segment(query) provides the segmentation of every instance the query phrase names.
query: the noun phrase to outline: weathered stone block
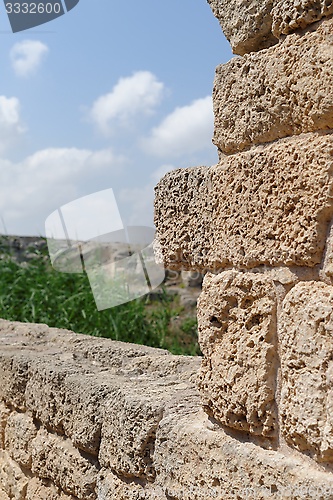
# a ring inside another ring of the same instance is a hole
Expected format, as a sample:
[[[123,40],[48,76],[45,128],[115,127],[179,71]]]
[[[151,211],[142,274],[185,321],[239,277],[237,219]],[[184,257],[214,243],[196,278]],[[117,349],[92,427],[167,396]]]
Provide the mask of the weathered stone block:
[[[313,267],[321,262],[326,241],[328,226],[333,214],[333,133],[311,133],[280,141],[245,152],[225,157],[216,167],[206,168],[179,169],[165,175],[156,187],[155,216],[159,257],[169,269],[220,270],[226,267],[253,268],[261,265],[278,266],[298,266]]]
[[[154,488],[154,485],[143,485],[137,480],[130,481],[127,479],[122,479],[110,471],[103,468],[98,477],[97,484],[97,498],[105,500],[167,500],[161,487]]]
[[[28,379],[28,374],[29,356],[18,353],[13,350],[4,349],[0,354],[0,378],[1,382],[0,387],[0,398],[6,402],[10,402],[10,404],[20,410],[25,410],[25,399],[24,397],[25,389]]]
[[[236,54],[242,55],[248,52],[255,51],[275,44],[278,40],[272,33],[272,21],[271,10],[275,0],[264,0],[260,2],[253,0],[208,0],[214,14],[218,20],[225,35],[231,45],[233,52]]]
[[[10,500],[9,496],[8,496],[2,488],[0,488],[0,498],[3,500]]]
[[[288,34],[298,29],[303,29],[315,22],[333,14],[333,6],[330,0],[264,0],[260,2],[253,0],[207,0],[219,22],[225,35],[231,44],[233,52],[240,55],[268,47],[276,43],[281,34]]]
[[[74,500],[76,499],[72,496],[67,495],[59,491],[57,487],[49,481],[36,478],[34,478],[29,481],[27,488],[26,496],[25,500]]]
[[[218,275],[206,274],[203,290],[198,303],[198,322],[199,344],[204,355],[199,378],[199,388],[207,412],[223,424],[235,429],[265,436],[273,436],[276,425],[275,385],[277,369],[276,324],[276,296],[274,284],[269,278],[260,274],[229,271]]]
[[[29,370],[29,380],[26,391],[26,404],[35,417],[47,427],[59,433],[70,437],[74,445],[87,452],[97,456],[99,448],[102,413],[102,407],[106,398],[112,390],[112,384],[107,384],[104,377],[95,372],[91,366],[87,362],[86,369],[69,362],[65,364],[57,362],[53,359],[48,360],[47,357],[37,361]],[[88,368],[93,370],[90,374]]]
[[[297,456],[287,456],[279,451],[267,450],[249,441],[246,435],[238,432],[234,435],[230,432],[226,432],[219,426],[210,421],[208,417],[199,407],[192,407],[187,399],[182,409],[174,407],[161,421],[157,435],[155,459],[157,474],[155,487],[159,486],[168,498],[186,500],[206,500],[214,499],[233,500],[237,499],[265,500],[269,499],[280,500],[331,500],[333,496],[333,478],[331,473],[318,470],[316,466],[301,459]]]
[[[296,285],[285,298],[279,322],[279,334],[281,346],[281,361],[282,379],[281,402],[280,409],[282,433],[288,443],[299,450],[312,454],[319,461],[333,461],[333,287],[320,282],[304,282]]]
[[[15,500],[25,500],[25,495],[27,487],[28,481],[28,477],[24,473],[20,467],[14,462],[6,451],[0,451],[0,494],[1,492],[1,488],[4,490],[5,494],[9,496],[10,499]]]
[[[179,394],[184,394],[189,385],[185,383],[175,384],[164,379],[160,380],[151,380],[139,377],[123,383],[109,400],[105,408],[102,428],[99,461],[102,467],[109,468],[124,476],[147,478],[151,480],[155,478],[154,459],[156,430],[163,415],[166,405]]]
[[[272,10],[272,20],[273,18],[272,28],[273,34],[278,37],[282,34],[288,34],[300,29],[304,29],[319,20],[333,14],[333,5],[331,0],[279,0],[276,1]]]
[[[5,431],[5,448],[8,452],[13,460],[14,460],[20,465],[29,469],[31,468],[31,444],[37,433],[37,429],[31,416],[23,413],[12,412],[8,418],[8,419]]]
[[[3,402],[0,402],[0,449],[4,449],[5,437],[5,429],[7,422],[8,417],[10,413],[10,410],[5,406]]]
[[[232,153],[246,149],[255,144],[266,143],[280,138],[313,131],[333,128],[333,18],[322,23],[318,30],[301,35],[291,35],[282,42],[264,52],[250,54],[242,58],[234,58],[227,63],[217,67],[213,92],[213,100],[215,120],[214,143],[222,153]]]
[[[98,471],[97,464],[82,455],[72,444],[70,440],[56,435],[50,434],[44,429],[40,429],[36,437],[32,442],[32,472],[41,478],[49,479],[65,493],[76,497],[81,500],[93,500],[96,498],[95,489]]]

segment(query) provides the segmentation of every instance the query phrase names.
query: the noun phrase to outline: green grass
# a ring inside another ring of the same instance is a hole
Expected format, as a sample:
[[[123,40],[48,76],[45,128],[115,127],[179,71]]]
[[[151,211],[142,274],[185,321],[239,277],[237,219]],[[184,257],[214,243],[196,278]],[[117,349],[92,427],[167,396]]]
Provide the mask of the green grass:
[[[49,326],[68,329],[81,333],[123,341],[164,348],[176,354],[196,355],[200,353],[197,341],[197,329],[195,316],[188,316],[180,306],[178,297],[170,296],[164,291],[158,299],[151,300],[146,296],[107,310],[98,311],[92,294],[87,276],[83,274],[68,274],[55,271],[50,264],[46,249],[42,251],[34,250],[35,256],[26,264],[17,264],[11,257],[4,238],[0,242],[0,253],[6,252],[6,256],[0,262],[0,317],[8,320],[26,322],[45,323]]]

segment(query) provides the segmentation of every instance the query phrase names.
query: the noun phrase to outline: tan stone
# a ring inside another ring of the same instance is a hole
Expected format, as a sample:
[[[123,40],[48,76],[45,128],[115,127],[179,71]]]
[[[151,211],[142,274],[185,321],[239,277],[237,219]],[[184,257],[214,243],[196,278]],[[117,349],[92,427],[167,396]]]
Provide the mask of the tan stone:
[[[31,469],[31,443],[37,433],[37,429],[31,416],[23,413],[12,412],[8,418],[8,419],[5,431],[5,448],[9,453],[12,459],[16,461],[19,465]]]
[[[95,489],[98,470],[97,464],[85,457],[74,447],[69,439],[48,433],[45,429],[40,429],[36,437],[32,442],[32,472],[40,478],[49,479],[65,493],[76,496],[79,500],[93,500],[96,498]]]
[[[279,451],[267,450],[251,442],[245,433],[226,431],[212,422],[206,414],[197,406],[191,406],[189,399],[182,407],[173,407],[162,420],[157,434],[155,460],[157,473],[155,487],[160,486],[165,493],[166,497],[179,500],[233,500],[238,499],[265,500],[269,499],[280,500],[331,500],[333,496],[333,475],[329,472],[321,471],[312,463],[297,456],[287,456]]]
[[[5,437],[5,430],[7,422],[8,417],[10,413],[10,410],[5,406],[3,402],[0,402],[0,449],[4,449]]]
[[[25,388],[28,378],[28,362],[29,364],[28,356],[24,356],[21,354],[15,356],[15,360],[13,360],[13,355],[18,353],[14,350],[5,350],[0,353],[0,378],[1,382],[0,387],[0,398],[6,402],[10,402],[11,405],[22,411],[26,409],[24,396]]]
[[[72,496],[67,495],[59,491],[57,487],[49,481],[36,478],[34,478],[29,481],[27,488],[26,496],[25,500],[74,500],[76,499]]]
[[[74,445],[87,452],[97,456],[99,450],[102,408],[105,400],[112,388],[112,384],[106,384],[105,377],[101,377],[96,373],[88,373],[79,366],[74,367],[72,363],[58,363],[53,359],[49,360],[46,358],[38,361],[31,367],[29,381],[27,385],[26,396],[27,406],[37,419],[46,426],[59,433],[64,434],[71,438]]]
[[[207,274],[204,280],[203,290],[198,303],[198,327],[200,348],[204,355],[199,378],[199,388],[207,412],[223,424],[235,429],[265,436],[273,436],[277,420],[275,400],[275,391],[277,367],[276,328],[276,296],[274,284],[268,277],[259,274],[229,271],[217,275]]]
[[[272,23],[271,10],[275,0],[264,0],[260,3],[254,0],[208,0],[209,3],[216,18],[218,19],[225,36],[230,42],[233,52],[240,55],[267,47],[277,42],[277,38],[271,32]]]
[[[214,143],[222,153],[228,154],[247,149],[256,144],[261,144],[292,135],[333,128],[333,18],[322,23],[317,31],[289,36],[282,42],[266,51],[247,55],[243,58],[233,58],[228,63],[217,66],[213,92],[213,101],[215,120]]]
[[[99,339],[41,325],[32,325],[0,321],[0,338],[3,343],[3,349],[0,358],[0,370],[4,375],[3,383],[0,389],[11,404],[17,401],[20,408],[28,408],[32,415],[47,428],[71,438],[74,445],[84,451],[97,456],[99,451],[101,428],[105,402],[120,390],[125,381],[138,375],[151,374],[160,380],[164,380],[166,385],[179,384],[180,380],[187,381],[198,369],[200,359],[172,355],[164,350],[127,343],[115,342],[108,339]],[[133,392],[138,388],[133,385]]]
[[[333,14],[333,3],[329,0],[278,0],[275,4],[272,10],[272,17],[273,21],[272,26],[272,31],[274,35],[279,36],[282,34],[288,34],[300,29],[304,29],[319,20]]]
[[[333,222],[332,220],[331,226],[328,232],[328,237],[327,239],[325,252],[324,256],[322,269],[320,270],[321,278],[324,280],[329,282],[329,284],[333,284]]]
[[[321,262],[326,241],[328,226],[333,214],[332,196],[333,148],[333,134],[322,134],[312,133],[278,141],[270,145],[257,147],[253,150],[225,157],[217,167],[205,168],[179,169],[165,175],[156,187],[155,208],[155,221],[161,258],[166,267],[216,271],[231,266],[250,269],[262,265],[275,266],[298,266],[313,267]]]
[[[144,486],[137,481],[130,481],[120,478],[113,473],[105,469],[102,469],[97,480],[97,498],[105,500],[167,500],[163,492],[162,488],[148,485]]]
[[[21,469],[18,464],[14,462],[6,451],[0,451],[0,487],[4,490],[5,494],[9,496],[10,499],[17,500],[25,500],[25,495],[27,487],[28,482],[28,478]]]
[[[129,477],[135,476],[153,480],[155,476],[154,462],[155,442],[156,432],[166,406],[177,397],[177,394],[185,395],[189,385],[185,383],[175,384],[168,384],[167,380],[133,378],[130,382],[124,382],[110,399],[105,407],[105,411],[102,428],[99,461],[102,467],[110,468],[120,474]]]
[[[282,433],[288,443],[299,450],[314,455],[318,461],[333,461],[333,287],[319,282],[298,283],[285,298],[280,319],[279,335],[281,347],[281,361],[282,381],[281,402],[280,409]]]
[[[234,53],[241,55],[268,47],[276,43],[281,34],[287,34],[299,29],[303,29],[321,19],[333,14],[333,7],[330,0],[264,0],[260,2],[253,0],[208,0],[214,14],[219,21],[223,31],[230,43]]]
[[[6,494],[4,490],[0,488],[0,496],[1,500],[10,500],[9,496]]]

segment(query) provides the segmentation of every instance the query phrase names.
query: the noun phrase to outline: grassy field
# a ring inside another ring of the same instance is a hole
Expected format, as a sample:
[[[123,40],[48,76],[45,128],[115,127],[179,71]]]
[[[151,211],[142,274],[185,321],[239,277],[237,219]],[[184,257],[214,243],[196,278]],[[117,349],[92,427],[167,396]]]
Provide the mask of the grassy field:
[[[169,295],[164,288],[159,298],[151,299],[146,296],[104,311],[97,311],[87,276],[83,274],[66,274],[55,271],[50,264],[46,248],[39,250],[30,248],[28,252],[34,256],[27,262],[19,263],[14,260],[6,238],[2,236],[0,245],[0,318],[15,321],[45,323],[50,326],[69,329],[81,333],[123,341],[164,348],[175,354],[196,355],[201,353],[197,341],[197,326],[195,311],[187,311],[181,306],[177,295]]]

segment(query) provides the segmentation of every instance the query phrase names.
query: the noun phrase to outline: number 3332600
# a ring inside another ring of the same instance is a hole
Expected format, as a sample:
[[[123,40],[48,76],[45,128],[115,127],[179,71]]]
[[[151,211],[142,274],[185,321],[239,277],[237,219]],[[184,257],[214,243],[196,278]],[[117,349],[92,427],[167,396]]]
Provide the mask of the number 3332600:
[[[6,8],[6,12],[9,14],[44,14],[42,13],[51,14],[58,14],[62,11],[60,3],[45,3],[47,4],[41,3],[20,3],[16,2],[16,3],[9,2],[5,4]]]

